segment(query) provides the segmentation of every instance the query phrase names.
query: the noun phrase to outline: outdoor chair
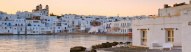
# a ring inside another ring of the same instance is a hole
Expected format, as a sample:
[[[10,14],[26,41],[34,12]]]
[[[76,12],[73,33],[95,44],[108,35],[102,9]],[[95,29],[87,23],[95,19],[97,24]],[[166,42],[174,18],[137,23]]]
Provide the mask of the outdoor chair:
[[[163,50],[165,48],[169,48],[171,50],[173,47],[173,43],[165,43],[163,44],[162,45],[161,50]]]

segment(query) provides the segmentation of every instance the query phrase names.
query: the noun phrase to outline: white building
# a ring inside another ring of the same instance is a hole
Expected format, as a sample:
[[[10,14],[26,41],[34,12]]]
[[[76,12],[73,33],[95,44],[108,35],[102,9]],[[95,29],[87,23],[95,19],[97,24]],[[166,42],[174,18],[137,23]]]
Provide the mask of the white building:
[[[40,29],[43,24],[42,25],[40,20],[26,20],[27,30],[26,29],[28,35],[29,34],[40,34]]]
[[[24,11],[24,12],[17,11],[16,14],[18,19],[25,19],[29,17],[30,15],[28,11]]]
[[[105,23],[105,28],[107,29],[107,33],[116,34],[127,34],[132,32],[132,26],[131,25],[132,21],[131,20],[129,21],[121,21],[113,22],[109,22]]]
[[[5,33],[12,34],[13,32],[13,21],[0,21],[0,33]]]
[[[25,30],[26,26],[25,23],[25,19],[15,19],[13,22],[13,34],[25,34]]]
[[[2,20],[7,21],[12,20],[10,21],[17,19],[17,16],[16,15],[12,15],[11,13],[11,15],[7,14],[3,14],[2,17],[1,21]]]
[[[153,17],[146,19],[141,19],[133,20],[133,24],[132,22],[133,28],[133,46],[140,46],[152,48],[152,44],[154,43],[158,43],[159,45],[157,46],[161,46],[163,43],[167,43],[169,42],[173,43],[174,46],[182,46],[182,51],[185,52],[190,52],[191,50],[191,43],[190,39],[191,35],[190,36],[191,32],[190,33],[191,29],[191,3],[186,5],[185,3],[180,3],[182,4],[175,4],[174,7],[170,7],[167,5],[163,6],[166,8],[162,9],[159,9],[159,16],[157,17]]]
[[[105,33],[106,31],[104,27],[102,26],[97,26],[90,28],[91,29],[87,32],[90,33]]]

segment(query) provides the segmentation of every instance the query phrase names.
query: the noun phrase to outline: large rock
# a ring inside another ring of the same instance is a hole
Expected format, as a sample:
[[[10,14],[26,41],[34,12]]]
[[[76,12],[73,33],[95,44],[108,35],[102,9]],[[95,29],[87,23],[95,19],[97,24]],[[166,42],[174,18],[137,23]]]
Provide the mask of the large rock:
[[[94,49],[92,49],[91,52],[98,52]]]
[[[113,41],[112,46],[115,46],[119,44],[118,42],[114,42]]]
[[[78,46],[70,48],[70,52],[83,52],[87,49],[86,48],[81,46]]]

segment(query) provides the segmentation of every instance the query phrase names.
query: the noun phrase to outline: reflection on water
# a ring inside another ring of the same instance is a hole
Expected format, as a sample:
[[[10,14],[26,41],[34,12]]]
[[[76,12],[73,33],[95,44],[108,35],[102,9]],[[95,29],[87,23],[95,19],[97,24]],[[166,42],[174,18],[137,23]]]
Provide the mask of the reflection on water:
[[[110,36],[94,35],[1,35],[0,38],[0,52],[69,52],[70,48],[76,46],[83,46],[89,48],[93,45],[94,45],[106,42],[111,42],[115,41],[120,42],[124,42],[131,41],[131,39],[126,36]]]

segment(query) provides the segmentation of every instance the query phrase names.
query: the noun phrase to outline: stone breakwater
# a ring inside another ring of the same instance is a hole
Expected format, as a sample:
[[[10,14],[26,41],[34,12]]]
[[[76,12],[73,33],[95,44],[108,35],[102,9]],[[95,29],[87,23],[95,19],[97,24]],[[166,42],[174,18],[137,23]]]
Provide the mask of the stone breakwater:
[[[116,47],[118,45],[127,45],[131,43],[132,42],[124,42],[126,43],[120,42],[105,42],[107,43],[102,43],[97,45],[93,45],[91,48],[91,50],[84,50],[87,48],[80,46],[72,47],[70,50],[70,52],[97,52],[96,49],[109,48]],[[127,48],[128,48],[128,47],[127,46]]]

